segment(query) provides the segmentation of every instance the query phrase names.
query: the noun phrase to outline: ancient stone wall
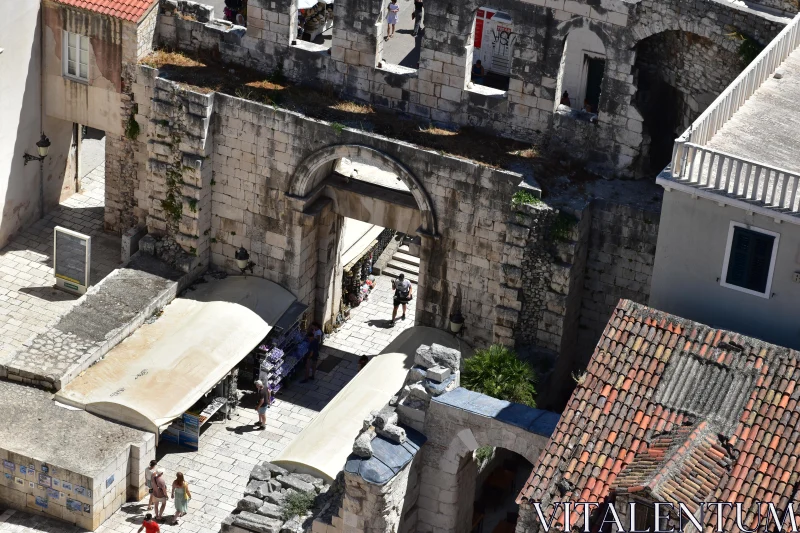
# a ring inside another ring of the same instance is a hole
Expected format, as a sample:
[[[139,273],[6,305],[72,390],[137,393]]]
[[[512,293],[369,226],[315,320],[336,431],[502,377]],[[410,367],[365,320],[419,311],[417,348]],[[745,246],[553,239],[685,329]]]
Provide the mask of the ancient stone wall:
[[[733,52],[738,44],[725,35],[737,30],[763,43],[775,36],[786,21],[739,6],[707,1],[691,4],[678,0],[640,2],[574,0],[496,0],[490,6],[508,13],[513,18],[514,34],[510,37],[514,50],[507,92],[470,84],[468,71],[472,63],[472,36],[476,10],[484,4],[478,0],[454,5],[436,1],[426,3],[425,26],[418,70],[386,64],[380,57],[384,34],[383,3],[373,0],[337,0],[331,49],[293,40],[297,4],[290,0],[252,0],[248,7],[247,34],[218,21],[207,23],[178,16],[179,10],[197,11],[195,5],[183,0],[165,2],[159,34],[162,45],[190,52],[204,51],[227,62],[270,72],[280,67],[285,75],[297,82],[332,86],[343,95],[431,120],[484,128],[497,134],[536,142],[549,138],[553,150],[592,163],[598,171],[613,174],[631,174],[642,145],[642,117],[632,104],[636,88],[631,69],[635,62],[637,42],[657,32],[680,29],[696,33]],[[607,53],[597,120],[593,125],[568,113],[555,113],[565,42],[571,31],[586,28],[599,37]],[[713,68],[727,69],[724,55],[711,61]],[[575,149],[573,142],[576,136],[584,141]]]
[[[497,342],[511,344],[519,308],[518,284],[509,271],[521,265],[527,229],[509,220],[509,203],[522,177],[348,128],[342,129],[280,109],[220,94],[199,94],[157,77],[154,70],[141,66],[134,93],[146,130],[148,163],[138,170],[137,216],[144,219],[150,232],[168,234],[203,262],[209,249],[212,263],[235,271],[234,252],[242,245],[250,252],[255,274],[282,284],[313,309],[318,294],[319,240],[322,210],[315,208],[330,164],[342,157],[366,161],[397,173],[407,183],[422,215],[421,269],[417,301],[417,321],[424,326],[446,327],[449,314],[457,309],[467,317],[466,337],[476,346]],[[391,228],[391,214],[354,204],[352,213],[336,213]]]
[[[649,300],[651,278],[654,262],[660,213],[598,199],[592,206],[591,224],[581,308],[576,363],[585,367],[607,323],[612,311],[622,297],[644,304]]]

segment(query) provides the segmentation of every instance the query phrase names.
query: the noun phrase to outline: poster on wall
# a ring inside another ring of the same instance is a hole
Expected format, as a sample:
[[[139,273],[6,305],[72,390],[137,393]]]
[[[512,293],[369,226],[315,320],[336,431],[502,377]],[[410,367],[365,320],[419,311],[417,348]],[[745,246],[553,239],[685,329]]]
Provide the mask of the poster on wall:
[[[15,467],[15,464],[12,462],[5,460],[3,462],[3,466],[4,468],[9,470],[14,471]]]
[[[59,491],[51,488],[47,488],[46,492],[49,499],[59,500]]]
[[[56,225],[54,229],[54,250],[53,261],[57,287],[75,294],[84,294],[89,286],[91,255],[91,237]]]
[[[180,445],[194,450],[197,450],[199,446],[199,417],[185,412],[182,417],[183,423],[183,428],[180,432]]]
[[[60,485],[60,480],[56,479],[57,478],[52,478],[52,487],[59,487]]]
[[[48,502],[46,497],[39,496],[35,496],[35,504],[43,508],[47,508],[48,506]]]
[[[20,474],[25,475],[27,474],[27,467],[23,465],[19,465],[19,470]]]
[[[40,472],[38,477],[38,481],[40,485],[47,487],[51,487],[51,478],[43,472]]]
[[[74,489],[77,495],[84,495],[84,488],[81,486],[75,486]]]
[[[72,484],[68,482],[64,481],[62,483],[62,488],[66,491],[72,491]]]
[[[82,511],[83,507],[83,504],[79,501],[72,499],[68,498],[66,501],[66,506],[70,511],[74,511],[78,512]]]
[[[22,478],[16,477],[15,478],[15,483],[18,485],[24,485],[24,481]]]
[[[83,504],[83,511],[86,513],[91,513],[91,506],[88,504]]]
[[[112,485],[114,481],[114,475],[112,474],[106,481],[106,487],[107,489],[112,486]]]

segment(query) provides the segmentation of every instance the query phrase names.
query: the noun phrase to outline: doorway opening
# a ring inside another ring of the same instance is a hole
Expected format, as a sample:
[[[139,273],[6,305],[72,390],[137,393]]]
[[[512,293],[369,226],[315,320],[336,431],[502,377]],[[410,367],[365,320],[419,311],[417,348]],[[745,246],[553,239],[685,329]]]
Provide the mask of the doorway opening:
[[[571,31],[566,39],[557,86],[558,97],[556,107],[565,106],[576,111],[584,111],[595,115],[599,111],[604,74],[606,54],[604,44],[596,34],[587,28],[581,27]]]
[[[523,457],[507,449],[485,446],[477,449],[463,459],[465,472],[462,478],[465,482],[464,491],[474,490],[473,513],[470,532],[487,532],[510,533],[515,531],[519,513],[519,506],[515,500],[525,483],[532,469],[532,464]]]
[[[398,0],[394,3],[386,0],[381,8],[382,12],[378,19],[376,31],[377,37],[376,61],[378,68],[386,69],[398,73],[411,73],[419,69],[420,53],[425,32],[424,25],[425,10],[423,0]]]
[[[417,288],[420,281],[421,239],[416,233],[420,226],[420,211],[409,187],[398,175],[396,169],[389,170],[357,155],[353,157],[341,157],[330,164],[327,176],[319,184],[325,197],[330,200],[330,213],[321,217],[317,232],[320,261],[317,268],[316,320],[324,326],[328,335],[326,346],[354,355],[377,355],[402,331],[415,325],[419,305]],[[394,304],[398,302],[398,286],[402,292],[409,290],[409,300],[398,305],[393,322]]]
[[[315,45],[313,49],[321,51],[330,49],[332,41],[334,14],[334,7],[333,0],[293,0],[290,24],[290,37],[292,44],[296,45],[301,42]]]
[[[488,7],[482,7],[477,10],[472,38],[472,56],[471,65],[467,66],[470,73],[469,79],[473,85],[478,85],[504,91],[508,90],[509,86],[514,46],[517,38],[514,28],[512,17],[507,13]]]
[[[75,130],[77,134],[72,137],[77,140],[76,154],[77,162],[77,191],[89,195],[98,195],[97,198],[103,198],[105,187],[105,165],[106,137],[104,132],[95,128],[76,124]]]

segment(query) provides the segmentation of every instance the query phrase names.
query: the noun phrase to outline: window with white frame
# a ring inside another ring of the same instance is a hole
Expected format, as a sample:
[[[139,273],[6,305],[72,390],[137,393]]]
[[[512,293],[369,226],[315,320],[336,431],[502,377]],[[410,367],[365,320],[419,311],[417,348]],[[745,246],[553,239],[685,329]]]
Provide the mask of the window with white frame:
[[[63,61],[63,74],[65,76],[85,81],[88,81],[89,49],[89,37],[65,31],[63,34],[63,51],[62,55]]]
[[[735,222],[731,222],[720,283],[723,286],[769,299],[779,239],[779,234],[774,232]]]

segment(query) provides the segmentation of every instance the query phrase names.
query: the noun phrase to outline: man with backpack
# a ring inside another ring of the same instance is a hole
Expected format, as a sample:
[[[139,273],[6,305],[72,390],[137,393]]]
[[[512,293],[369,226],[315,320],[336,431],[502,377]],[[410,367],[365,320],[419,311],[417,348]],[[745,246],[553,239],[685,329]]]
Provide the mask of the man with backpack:
[[[407,307],[407,303],[411,301],[413,297],[411,282],[405,279],[404,275],[402,272],[396,280],[392,280],[392,286],[395,291],[393,303],[394,305],[391,323],[391,326],[394,326],[399,305],[402,305],[403,311],[401,318],[401,321],[405,319]]]

